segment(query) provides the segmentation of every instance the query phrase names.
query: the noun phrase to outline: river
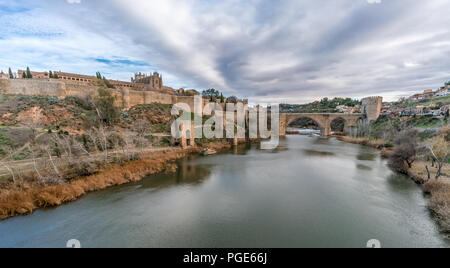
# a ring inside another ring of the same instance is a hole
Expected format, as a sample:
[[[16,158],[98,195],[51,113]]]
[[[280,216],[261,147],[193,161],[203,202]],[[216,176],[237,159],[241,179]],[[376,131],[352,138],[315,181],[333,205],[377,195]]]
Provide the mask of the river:
[[[448,241],[444,239],[426,207],[426,199],[420,188],[408,179],[389,170],[377,150],[359,145],[343,143],[333,138],[329,139],[297,135],[282,139],[279,148],[273,151],[260,151],[255,145],[238,148],[222,154],[207,157],[193,156],[178,161],[179,167],[177,174],[162,174],[150,176],[141,182],[124,185],[89,194],[75,202],[55,208],[40,210],[31,215],[13,218],[0,222],[0,247],[64,247],[69,239],[78,239],[83,247],[294,247],[365,247],[368,240],[375,239],[380,241],[383,247],[450,247]]]

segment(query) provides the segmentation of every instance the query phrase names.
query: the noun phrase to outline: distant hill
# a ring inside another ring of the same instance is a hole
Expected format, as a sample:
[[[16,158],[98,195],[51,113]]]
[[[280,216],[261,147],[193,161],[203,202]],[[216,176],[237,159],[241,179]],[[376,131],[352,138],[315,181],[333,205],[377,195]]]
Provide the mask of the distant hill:
[[[357,100],[354,100],[350,98],[337,98],[331,99],[325,98],[320,101],[313,102],[308,104],[280,104],[280,111],[283,113],[334,113],[338,112],[337,107],[341,105],[352,107],[357,105],[361,105],[361,101]]]

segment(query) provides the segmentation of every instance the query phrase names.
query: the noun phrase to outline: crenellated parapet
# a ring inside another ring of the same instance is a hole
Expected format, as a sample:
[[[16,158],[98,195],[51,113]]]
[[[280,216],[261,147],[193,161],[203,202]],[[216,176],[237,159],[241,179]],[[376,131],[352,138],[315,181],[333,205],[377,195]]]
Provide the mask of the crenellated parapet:
[[[369,122],[372,121],[376,121],[379,117],[381,113],[382,105],[383,98],[379,96],[374,96],[376,97],[369,97],[362,99],[362,113],[366,114],[366,117]]]

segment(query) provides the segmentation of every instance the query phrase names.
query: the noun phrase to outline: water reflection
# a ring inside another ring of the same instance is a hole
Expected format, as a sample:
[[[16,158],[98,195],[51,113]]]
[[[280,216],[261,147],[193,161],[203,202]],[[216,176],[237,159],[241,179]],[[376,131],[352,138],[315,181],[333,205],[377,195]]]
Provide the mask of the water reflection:
[[[211,174],[211,166],[205,165],[195,165],[192,161],[199,157],[195,156],[192,156],[187,158],[176,161],[177,169],[175,173],[164,173],[150,176],[146,178],[141,182],[139,182],[144,189],[147,188],[161,189],[170,187],[178,185],[198,185],[204,182]]]
[[[304,149],[303,151],[306,156],[324,157],[326,157],[335,156],[335,153],[323,151],[320,151],[308,149]]]
[[[369,171],[373,170],[373,168],[362,164],[357,164],[357,168],[360,170]]]
[[[391,175],[387,177],[387,184],[390,190],[399,192],[406,191],[406,192],[412,190],[416,189],[417,187],[418,186],[413,183],[411,183],[411,180],[405,175],[397,173],[392,173]]]
[[[360,147],[358,151],[357,158],[358,160],[367,161],[375,161],[378,156],[378,153],[373,151],[368,151],[366,147],[360,146]]]

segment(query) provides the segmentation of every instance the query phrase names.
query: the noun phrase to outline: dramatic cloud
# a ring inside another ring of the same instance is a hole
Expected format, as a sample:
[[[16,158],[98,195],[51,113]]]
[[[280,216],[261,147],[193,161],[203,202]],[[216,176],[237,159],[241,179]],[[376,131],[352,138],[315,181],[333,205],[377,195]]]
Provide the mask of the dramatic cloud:
[[[254,102],[280,102],[301,103],[327,96],[363,97],[370,95],[382,95],[391,100],[423,89],[439,87],[450,78],[450,37],[449,32],[450,18],[447,13],[450,8],[450,2],[443,0],[364,0],[282,1],[259,0],[243,1],[232,0],[222,1],[192,0],[183,1],[167,0],[112,0],[82,1],[71,0],[21,1],[0,1],[0,22],[4,27],[0,30],[1,68],[29,66],[35,68],[90,73],[100,70],[112,78],[128,80],[134,71],[158,71],[163,72],[165,83],[171,86],[202,89],[213,87],[223,90],[227,94],[250,98]]]

